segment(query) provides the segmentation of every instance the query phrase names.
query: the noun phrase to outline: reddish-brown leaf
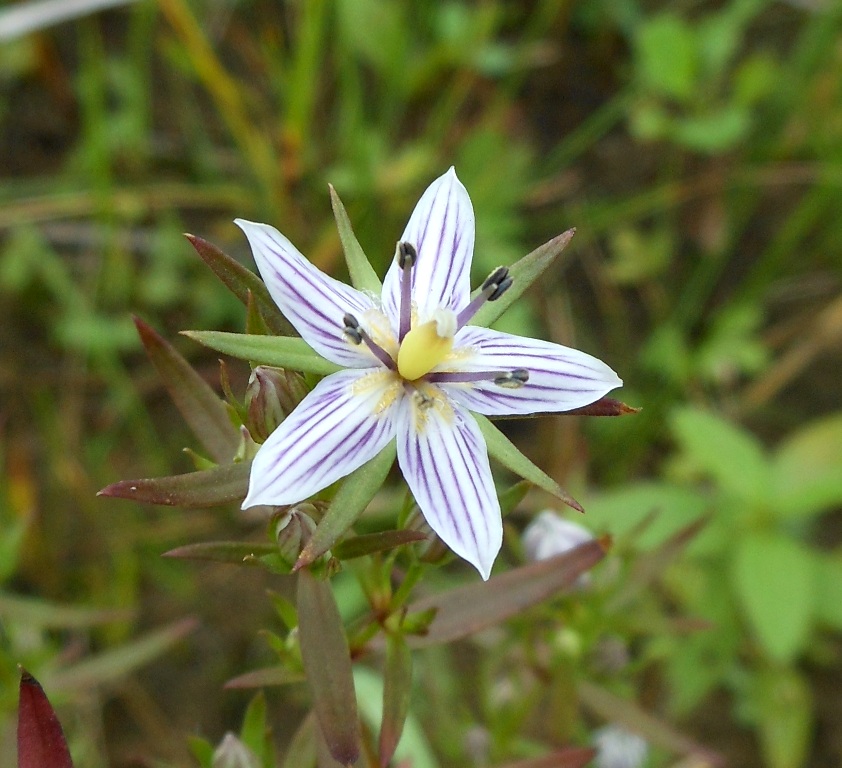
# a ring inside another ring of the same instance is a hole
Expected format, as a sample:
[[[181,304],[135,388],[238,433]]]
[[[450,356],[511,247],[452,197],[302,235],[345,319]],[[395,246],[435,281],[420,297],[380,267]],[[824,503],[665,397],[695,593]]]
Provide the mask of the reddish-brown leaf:
[[[37,680],[22,668],[19,692],[19,709],[17,733],[18,768],[74,768],[61,725],[49,701]]]

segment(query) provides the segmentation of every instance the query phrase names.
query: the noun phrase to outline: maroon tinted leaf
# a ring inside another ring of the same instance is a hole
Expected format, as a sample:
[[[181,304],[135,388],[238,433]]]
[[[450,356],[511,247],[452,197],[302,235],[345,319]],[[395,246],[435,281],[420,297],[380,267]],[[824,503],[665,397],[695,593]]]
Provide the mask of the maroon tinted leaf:
[[[562,415],[612,416],[632,415],[640,412],[640,408],[635,408],[613,398],[608,397],[604,397],[595,402],[583,407],[564,412]]]
[[[17,733],[18,768],[74,768],[61,725],[40,684],[22,668],[19,691],[19,709]]]
[[[206,508],[243,500],[247,492],[251,462],[239,462],[219,466],[212,469],[165,477],[119,481],[99,491],[97,495],[133,500],[137,502],[189,508]]]
[[[226,682],[224,686],[227,689],[247,689],[286,685],[304,681],[304,675],[300,672],[276,666],[251,671],[237,676]]]
[[[253,560],[262,556],[277,553],[277,547],[271,543],[261,542],[217,541],[219,542],[203,542],[181,546],[167,552],[162,556],[172,558],[202,560],[239,564],[249,559]]]
[[[570,747],[541,757],[528,759],[506,764],[499,768],[582,768],[592,761],[596,751],[591,748],[576,748]]]
[[[298,596],[299,637],[302,659],[320,729],[331,755],[342,765],[354,764],[359,754],[357,706],[348,644],[341,618],[329,583],[315,578],[307,569],[299,571]]]
[[[291,335],[294,331],[274,303],[264,283],[257,275],[204,239],[187,233],[186,236],[201,257],[217,276],[240,300],[244,305],[248,305],[250,291],[253,295],[256,305],[270,330],[277,335]]]
[[[158,370],[171,397],[194,434],[215,461],[220,464],[230,461],[237,452],[240,442],[240,433],[230,420],[228,408],[204,380],[175,349],[148,324],[136,317],[135,323],[142,342],[150,359]]]
[[[412,664],[411,653],[404,637],[397,635],[388,638],[386,650],[386,660],[384,672],[383,713],[379,741],[379,756],[381,768],[388,766],[400,739],[409,709],[412,672]]]
[[[602,559],[608,546],[607,540],[594,540],[581,545],[561,555],[524,566],[494,577],[485,582],[474,583],[419,600],[408,607],[410,613],[434,609],[438,611],[425,636],[410,639],[411,646],[417,647],[448,642],[462,638],[515,616],[572,586],[580,575]]]
[[[374,553],[388,550],[406,544],[426,540],[426,536],[419,531],[407,530],[391,530],[352,537],[334,546],[331,553],[340,560],[351,559]]]

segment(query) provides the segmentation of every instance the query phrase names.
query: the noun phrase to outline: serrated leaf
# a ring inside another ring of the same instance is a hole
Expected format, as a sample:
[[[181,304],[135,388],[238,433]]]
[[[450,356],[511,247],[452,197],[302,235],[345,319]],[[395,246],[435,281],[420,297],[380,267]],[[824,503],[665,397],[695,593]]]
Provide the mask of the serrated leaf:
[[[239,462],[215,467],[211,469],[164,477],[119,481],[99,491],[97,495],[118,498],[129,499],[137,502],[189,508],[206,508],[243,500],[247,492],[251,462]]]
[[[159,373],[174,403],[197,438],[218,464],[230,461],[237,452],[240,442],[240,433],[231,421],[226,405],[180,354],[150,326],[135,316],[134,321],[147,354]]]
[[[760,644],[773,659],[780,662],[789,662],[799,654],[809,636],[814,604],[816,566],[812,553],[801,544],[781,534],[761,532],[748,535],[738,543],[733,564],[734,587],[751,626]]]
[[[187,238],[205,262],[217,276],[242,303],[247,306],[249,291],[253,294],[262,316],[273,333],[280,335],[288,335],[294,332],[291,326],[279,311],[262,280],[254,273],[238,262],[224,253],[219,248],[202,238],[186,233]]]
[[[18,768],[74,768],[61,725],[40,684],[26,670],[21,670],[17,735]]]
[[[775,510],[785,516],[805,516],[826,510],[832,506],[842,503],[842,413],[821,419],[806,426],[787,439],[778,449],[773,459],[773,474],[775,490],[771,502]]]
[[[530,460],[485,416],[478,414],[473,414],[484,437],[489,455],[511,471],[551,494],[567,505],[580,512],[584,511],[580,504],[557,483]]]
[[[409,606],[409,614],[436,609],[436,614],[428,629],[426,636],[410,638],[412,648],[449,642],[459,639],[506,620],[564,591],[575,583],[579,576],[603,558],[608,544],[594,539],[563,554],[533,563],[493,577],[485,582],[474,583],[419,600]]]
[[[157,658],[195,629],[198,623],[194,618],[185,618],[162,629],[151,632],[137,639],[116,648],[86,659],[55,674],[51,679],[52,686],[56,689],[67,690],[86,688],[115,682],[139,667],[144,665]]]
[[[359,243],[354,233],[346,211],[340,199],[333,186],[329,185],[332,206],[351,281],[354,287],[361,291],[366,291],[377,297],[381,296],[382,284]]]
[[[295,566],[296,570],[311,563],[334,546],[338,540],[351,526],[382,486],[394,461],[396,453],[396,444],[393,440],[379,454],[343,480],[337,492],[311,538],[304,548]]]
[[[341,618],[329,583],[315,578],[307,569],[299,572],[297,598],[299,621],[299,637],[302,659],[319,726],[331,755],[342,765],[351,765],[359,756],[357,705],[348,644]]]
[[[379,759],[381,768],[388,766],[398,745],[409,710],[412,676],[412,662],[411,653],[404,637],[395,634],[387,639],[384,675],[383,711],[379,742]]]
[[[545,271],[560,255],[575,233],[575,229],[570,229],[547,242],[522,258],[508,269],[513,282],[511,286],[500,298],[493,302],[486,302],[470,321],[472,325],[488,327],[501,316]],[[472,298],[479,294],[479,288],[472,294]]]
[[[162,555],[169,558],[199,560],[238,564],[263,556],[277,553],[277,545],[267,542],[216,541],[218,542],[202,542],[181,546],[166,552]]]
[[[267,365],[321,375],[325,375],[339,371],[341,367],[321,357],[300,337],[282,336],[268,336],[209,331],[182,331],[182,334],[218,352],[258,364]]]
[[[411,530],[392,530],[351,537],[331,547],[333,556],[340,560],[347,560],[378,552],[386,551],[407,544],[426,540],[426,536],[422,532]]]
[[[723,489],[750,503],[759,503],[766,499],[771,482],[770,467],[760,443],[753,435],[712,413],[690,407],[674,410],[671,420],[673,431],[689,460],[701,470],[713,477]]]

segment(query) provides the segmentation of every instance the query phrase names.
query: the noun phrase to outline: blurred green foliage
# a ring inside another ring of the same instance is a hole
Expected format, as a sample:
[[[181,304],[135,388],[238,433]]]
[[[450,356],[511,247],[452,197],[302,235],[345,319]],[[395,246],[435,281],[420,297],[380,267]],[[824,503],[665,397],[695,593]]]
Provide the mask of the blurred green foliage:
[[[191,711],[180,727],[240,727],[218,686],[266,653],[253,647],[254,630],[279,620],[269,609],[251,608],[252,581],[207,580],[159,553],[197,537],[242,537],[244,523],[232,512],[161,513],[95,499],[95,491],[116,479],[187,471],[172,458],[187,441],[139,349],[131,312],[172,333],[183,328],[241,330],[244,312],[197,258],[180,232],[190,229],[246,260],[247,247],[230,223],[234,215],[273,223],[321,268],[342,274],[341,247],[327,204],[328,182],[341,193],[358,237],[381,275],[419,191],[452,163],[469,190],[477,213],[476,279],[571,226],[579,228],[566,265],[502,319],[507,329],[569,343],[608,360],[626,381],[625,401],[644,408],[638,416],[583,426],[570,419],[510,433],[526,453],[584,502],[590,527],[616,536],[617,550],[596,572],[593,589],[512,622],[495,638],[420,653],[412,712],[442,766],[536,756],[545,746],[585,739],[593,720],[623,719],[655,743],[654,765],[687,745],[643,710],[680,721],[740,763],[785,768],[839,759],[828,733],[841,726],[821,679],[840,675],[842,575],[839,529],[841,464],[838,392],[842,181],[842,11],[837,3],[576,1],[394,2],[347,0],[201,2],[158,0],[64,23],[0,45],[0,678],[6,693],[21,661],[45,684],[100,656],[114,661],[77,678],[79,689],[98,692],[68,728],[79,764],[106,765],[102,742],[122,758],[126,731],[176,765],[189,758],[159,734],[176,711]],[[169,697],[157,710],[130,672],[181,636],[140,634],[213,601],[201,670],[177,663],[178,686],[163,686],[152,672],[144,685]],[[250,707],[239,739],[265,763],[261,699]],[[180,348],[209,381],[217,381],[215,358],[185,343]],[[350,574],[340,575],[336,591],[362,610],[367,603]],[[128,713],[102,735],[101,705],[117,700]],[[534,493],[518,504],[520,514],[534,513],[546,499]],[[510,562],[518,562],[517,515],[508,536]],[[296,725],[278,725],[271,696],[266,703],[284,741]],[[243,392],[246,371],[232,367],[233,387]],[[207,745],[193,749],[207,766],[214,753]],[[2,734],[15,703],[4,696]],[[694,536],[680,537],[699,518],[706,522]],[[140,619],[108,613],[130,607]]]

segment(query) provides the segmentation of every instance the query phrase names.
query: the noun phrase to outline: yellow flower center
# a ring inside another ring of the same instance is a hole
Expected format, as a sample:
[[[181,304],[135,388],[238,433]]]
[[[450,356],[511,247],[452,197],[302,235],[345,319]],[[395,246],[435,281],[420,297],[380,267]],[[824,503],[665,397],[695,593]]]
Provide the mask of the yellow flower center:
[[[398,373],[404,380],[415,381],[430,372],[433,368],[441,363],[451,354],[453,347],[453,339],[456,329],[456,318],[452,311],[442,309],[434,313],[433,319],[410,329],[401,342],[397,360]]]

